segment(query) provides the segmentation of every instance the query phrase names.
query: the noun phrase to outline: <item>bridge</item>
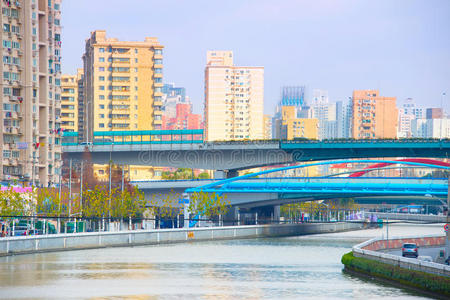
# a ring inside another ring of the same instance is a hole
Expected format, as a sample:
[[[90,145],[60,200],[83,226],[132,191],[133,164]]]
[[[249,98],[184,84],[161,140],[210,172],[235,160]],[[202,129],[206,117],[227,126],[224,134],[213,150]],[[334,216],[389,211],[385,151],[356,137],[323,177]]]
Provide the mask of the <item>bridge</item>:
[[[232,206],[248,209],[267,206],[274,206],[303,201],[343,198],[354,198],[358,202],[367,204],[372,203],[406,204],[411,203],[429,205],[444,205],[448,190],[448,180],[444,178],[416,178],[340,177],[268,177],[277,172],[320,165],[328,165],[355,161],[340,160],[314,163],[273,169],[223,180],[177,180],[155,181],[143,181],[131,182],[144,191],[146,198],[159,201],[170,195],[181,201],[177,204],[180,208],[184,203],[182,197],[183,192],[192,193],[203,191],[204,192],[226,195]],[[432,164],[432,160],[424,160],[431,163],[423,163],[415,161],[393,161],[361,160],[358,162],[389,165],[398,164],[409,167],[425,167],[446,170],[450,169],[449,165],[438,165],[443,163]]]
[[[206,142],[195,140],[162,141],[158,140],[136,141],[132,142],[123,137],[123,141],[115,139],[114,141],[105,140],[89,145],[70,144],[63,146],[64,158],[68,159],[81,160],[85,151],[89,151],[93,162],[100,164],[108,164],[111,159],[115,164],[156,166],[163,167],[190,168],[228,171],[228,177],[237,176],[237,171],[250,168],[298,162],[342,159],[393,157],[409,157],[448,158],[450,153],[450,140],[422,139],[363,140],[287,141],[282,140],[226,142]]]
[[[399,178],[376,178],[359,177],[353,178],[331,177],[327,178],[315,177],[299,177],[289,178],[278,177],[274,178],[249,178],[235,182],[228,183],[223,189],[220,185],[220,181],[208,179],[202,180],[175,180],[153,181],[136,181],[130,182],[144,192],[146,199],[159,201],[170,193],[174,196],[181,199],[184,192],[196,192],[200,191],[227,194],[227,198],[232,206],[238,206],[242,208],[250,208],[271,205],[286,204],[296,202],[350,197],[354,198],[356,203],[367,204],[407,204],[442,205],[447,193],[447,179]],[[181,207],[183,203],[179,202],[177,206]]]

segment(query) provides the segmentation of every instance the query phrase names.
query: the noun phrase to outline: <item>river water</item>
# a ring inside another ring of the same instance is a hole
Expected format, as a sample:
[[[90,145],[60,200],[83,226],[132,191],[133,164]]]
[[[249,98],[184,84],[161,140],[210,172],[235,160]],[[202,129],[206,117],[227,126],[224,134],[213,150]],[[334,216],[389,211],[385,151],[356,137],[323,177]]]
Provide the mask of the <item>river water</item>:
[[[288,299],[310,298],[323,299],[362,298],[366,299],[383,297],[404,299],[425,297],[412,292],[380,283],[355,277],[342,272],[341,256],[350,250],[353,245],[373,237],[384,235],[387,229],[371,229],[351,232],[293,237],[204,242],[123,248],[114,248],[22,255],[0,258],[0,299],[7,299],[160,299],[195,298],[214,299],[218,298],[231,299],[279,298]],[[389,236],[400,235],[431,234],[443,233],[442,225],[390,225]]]

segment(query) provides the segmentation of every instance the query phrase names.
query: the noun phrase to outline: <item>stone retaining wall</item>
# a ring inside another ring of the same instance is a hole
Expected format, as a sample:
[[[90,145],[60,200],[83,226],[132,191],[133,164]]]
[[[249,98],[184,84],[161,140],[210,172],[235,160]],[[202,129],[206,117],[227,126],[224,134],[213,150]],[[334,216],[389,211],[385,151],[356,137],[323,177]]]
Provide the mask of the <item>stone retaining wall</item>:
[[[0,238],[0,256],[5,256],[19,254],[43,252],[67,250],[87,249],[107,247],[130,246],[183,242],[213,240],[243,238],[290,236],[310,234],[336,232],[361,229],[364,224],[356,223],[343,223],[314,223],[292,224],[239,226],[180,229],[143,230],[131,231],[60,234],[40,236],[14,237]]]
[[[387,249],[388,242],[385,239],[375,238],[353,247],[353,255],[356,257],[361,257],[374,260],[388,264],[395,265],[404,268],[450,277],[450,266],[445,265],[432,262],[426,262],[414,258],[410,258],[378,252],[375,250],[380,250]],[[415,243],[421,246],[437,246],[445,244],[445,236],[435,236],[409,237],[396,237],[389,240],[389,248],[400,248],[403,243]]]

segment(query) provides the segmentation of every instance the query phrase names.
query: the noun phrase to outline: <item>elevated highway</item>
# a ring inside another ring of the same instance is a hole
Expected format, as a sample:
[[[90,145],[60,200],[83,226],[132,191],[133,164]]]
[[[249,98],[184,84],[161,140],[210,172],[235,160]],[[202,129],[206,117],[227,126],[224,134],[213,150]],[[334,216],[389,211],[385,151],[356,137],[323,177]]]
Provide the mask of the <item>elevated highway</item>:
[[[249,168],[295,162],[340,159],[392,157],[407,157],[448,158],[450,153],[450,140],[419,139],[415,140],[341,140],[319,141],[254,141],[242,142],[166,143],[162,144],[154,143],[143,144],[135,143],[104,143],[87,146],[79,145],[71,145],[63,146],[64,158],[68,159],[81,160],[85,151],[89,151],[93,163],[106,164],[111,160],[116,164],[157,166],[164,167],[190,168],[216,170],[231,170],[231,177],[236,175],[235,171]]]

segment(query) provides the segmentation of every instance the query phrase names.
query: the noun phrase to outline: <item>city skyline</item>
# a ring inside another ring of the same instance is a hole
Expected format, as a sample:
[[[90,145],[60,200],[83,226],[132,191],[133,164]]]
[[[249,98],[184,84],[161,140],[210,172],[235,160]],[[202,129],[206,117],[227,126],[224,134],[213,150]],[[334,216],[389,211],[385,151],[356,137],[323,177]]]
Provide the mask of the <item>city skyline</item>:
[[[232,50],[239,55],[236,60],[237,65],[265,66],[265,113],[272,113],[280,97],[280,88],[285,85],[304,85],[308,87],[328,90],[331,101],[346,101],[354,89],[378,89],[396,97],[400,105],[407,98],[413,98],[419,106],[440,107],[442,93],[447,92],[444,106],[448,109],[448,92],[450,88],[450,38],[450,1],[435,1],[433,7],[418,1],[379,1],[375,4],[368,1],[320,1],[312,3],[305,1],[286,1],[275,5],[268,1],[226,2],[217,10],[211,2],[199,1],[184,3],[176,0],[164,3],[153,2],[131,1],[125,6],[120,1],[90,1],[81,0],[63,2],[63,73],[74,73],[77,67],[81,67],[81,57],[85,40],[93,30],[104,29],[120,39],[133,40],[142,40],[144,36],[156,36],[165,46],[165,82],[174,82],[179,86],[185,87],[192,100],[195,113],[200,112],[203,104],[203,77],[206,51],[215,49]],[[81,13],[85,21],[80,23],[78,17]],[[233,24],[227,21],[230,17],[234,20]]]

